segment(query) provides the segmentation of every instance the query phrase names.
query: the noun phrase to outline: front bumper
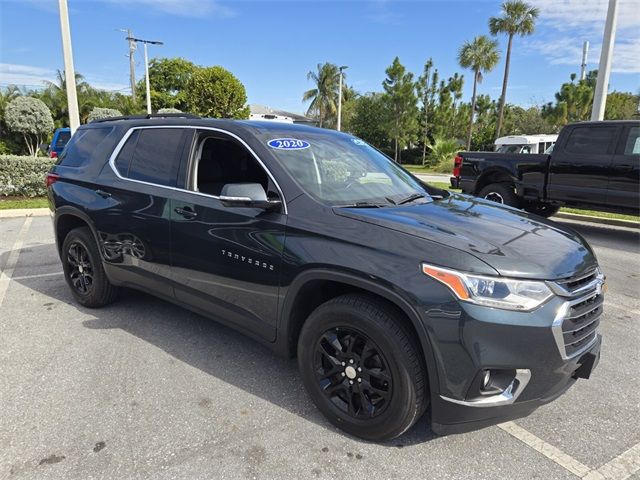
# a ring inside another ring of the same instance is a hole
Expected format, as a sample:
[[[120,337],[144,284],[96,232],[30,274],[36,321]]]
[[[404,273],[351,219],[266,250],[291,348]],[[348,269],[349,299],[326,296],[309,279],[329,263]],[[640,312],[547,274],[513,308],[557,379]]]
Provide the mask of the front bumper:
[[[437,434],[459,433],[524,416],[561,395],[579,378],[588,378],[599,361],[601,338],[597,331],[603,305],[602,280],[599,276],[593,283],[593,289],[582,287],[578,294],[558,295],[533,312],[519,312],[494,309],[472,304],[454,302],[424,311],[424,320],[430,333],[438,370],[437,393],[432,384],[431,407],[432,428]],[[479,394],[478,379],[484,370],[507,372],[510,377],[497,392],[489,395]]]

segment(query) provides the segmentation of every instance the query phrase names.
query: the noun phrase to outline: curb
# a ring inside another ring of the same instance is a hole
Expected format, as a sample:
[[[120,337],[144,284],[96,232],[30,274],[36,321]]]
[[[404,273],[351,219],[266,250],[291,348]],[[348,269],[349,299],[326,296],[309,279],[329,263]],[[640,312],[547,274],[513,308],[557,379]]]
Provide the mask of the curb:
[[[616,219],[592,216],[570,213],[558,212],[552,218],[573,220],[606,225],[631,228],[634,229],[640,229],[640,222],[637,222],[628,220]]]
[[[30,217],[49,216],[50,212],[49,208],[35,208],[31,209],[10,209],[0,210],[0,218],[11,218],[26,217]]]

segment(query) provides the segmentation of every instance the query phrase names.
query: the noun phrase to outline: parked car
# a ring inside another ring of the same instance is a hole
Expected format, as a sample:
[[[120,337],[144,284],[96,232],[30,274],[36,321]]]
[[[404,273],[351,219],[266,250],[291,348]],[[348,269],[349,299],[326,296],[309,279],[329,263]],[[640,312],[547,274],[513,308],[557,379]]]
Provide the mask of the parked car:
[[[71,133],[70,128],[57,128],[54,133],[52,140],[50,144],[45,144],[43,147],[49,157],[53,158],[57,158],[61,154],[65,147],[71,137]]]
[[[451,185],[467,193],[529,211],[547,217],[556,213],[561,206],[621,213],[638,214],[640,210],[640,121],[617,121],[584,122],[567,125],[561,130],[557,142],[548,154],[523,154],[483,152],[459,152],[455,159]]]
[[[495,140],[495,151],[499,153],[533,154],[538,153],[545,153],[548,149],[553,147],[557,139],[558,135],[547,135],[542,134],[538,135],[513,135],[501,137]]]
[[[498,203],[429,187],[360,139],[344,133],[287,123],[200,119],[189,116],[170,118],[166,116],[97,121],[80,127],[46,178],[57,246],[67,282],[76,301],[85,307],[101,307],[115,300],[120,286],[145,291],[236,328],[285,356],[297,356],[302,380],[311,398],[328,420],[347,432],[374,441],[400,436],[428,410],[432,427],[438,433],[460,432],[523,416],[562,394],[580,378],[588,378],[599,359],[601,338],[598,329],[603,303],[604,276],[589,245],[574,231]]]

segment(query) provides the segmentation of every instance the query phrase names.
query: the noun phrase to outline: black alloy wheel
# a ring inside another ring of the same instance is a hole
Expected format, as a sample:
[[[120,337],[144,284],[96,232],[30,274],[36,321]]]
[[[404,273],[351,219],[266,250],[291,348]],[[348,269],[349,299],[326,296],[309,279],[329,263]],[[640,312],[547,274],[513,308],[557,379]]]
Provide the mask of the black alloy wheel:
[[[336,327],[326,331],[320,338],[316,345],[315,370],[320,387],[329,400],[343,412],[354,418],[361,419],[372,418],[382,413],[389,404],[393,389],[392,375],[384,355],[371,339],[363,333],[353,329]]]
[[[69,269],[69,275],[71,283],[78,293],[82,295],[88,295],[93,287],[94,274],[89,255],[86,249],[81,243],[73,242],[69,247],[67,253],[67,261]]]

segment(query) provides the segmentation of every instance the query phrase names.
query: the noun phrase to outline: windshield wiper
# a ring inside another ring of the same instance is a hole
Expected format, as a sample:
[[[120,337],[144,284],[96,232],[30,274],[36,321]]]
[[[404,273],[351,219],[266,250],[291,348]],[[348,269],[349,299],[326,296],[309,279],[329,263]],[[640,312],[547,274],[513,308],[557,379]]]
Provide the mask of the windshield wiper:
[[[426,197],[425,196],[425,195],[421,193],[414,193],[396,202],[397,205],[402,205],[418,199]]]
[[[357,203],[342,205],[336,205],[337,207],[342,208],[381,208],[389,206],[388,204],[382,204],[370,202],[355,202]]]

